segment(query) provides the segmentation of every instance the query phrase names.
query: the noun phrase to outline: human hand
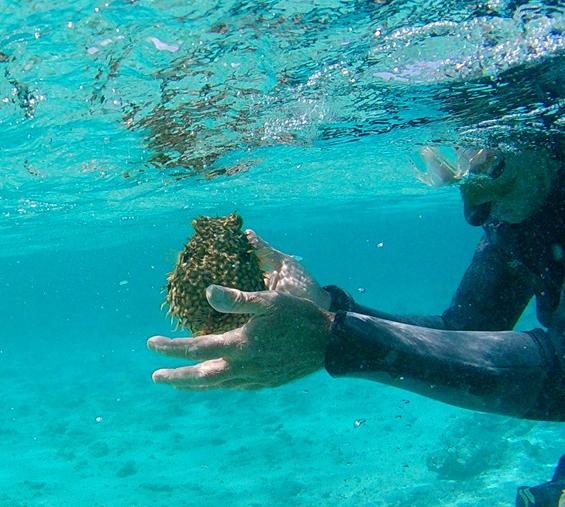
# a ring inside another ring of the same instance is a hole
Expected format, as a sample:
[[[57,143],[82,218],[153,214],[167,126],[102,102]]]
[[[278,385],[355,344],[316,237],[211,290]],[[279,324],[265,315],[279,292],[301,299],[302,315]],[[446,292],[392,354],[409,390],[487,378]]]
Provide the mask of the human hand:
[[[168,356],[199,361],[196,365],[154,371],[152,378],[155,383],[166,384],[181,390],[202,390],[218,388],[242,389],[247,390],[278,386],[309,374],[323,367],[326,348],[330,337],[331,314],[322,310],[310,300],[279,291],[244,292],[211,284],[206,291],[206,296],[211,306],[218,311],[226,313],[244,313],[254,315],[245,325],[222,334],[172,339],[161,336],[152,337],[147,341],[148,348]]]
[[[287,293],[302,298],[308,299],[324,310],[329,310],[331,302],[331,297],[304,268],[297,259],[271,247],[268,243],[258,237],[254,231],[249,229],[245,232],[250,243],[254,247],[259,260],[261,269],[265,272],[265,284],[267,289]]]

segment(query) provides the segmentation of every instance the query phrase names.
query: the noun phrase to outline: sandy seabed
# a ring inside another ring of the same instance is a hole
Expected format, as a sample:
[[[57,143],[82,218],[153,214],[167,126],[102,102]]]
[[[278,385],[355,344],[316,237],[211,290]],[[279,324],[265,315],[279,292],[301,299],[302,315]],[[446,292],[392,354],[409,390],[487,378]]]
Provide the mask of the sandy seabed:
[[[0,416],[0,505],[5,506],[204,506],[329,505],[352,506],[506,506],[512,503],[517,485],[548,480],[553,464],[563,450],[558,425],[515,420],[456,409],[405,392],[359,380],[333,379],[324,372],[276,390],[246,393],[227,392],[183,393],[152,385],[149,378],[152,359],[144,349],[100,354],[96,359],[82,360],[77,349],[67,354],[64,367],[49,367],[49,357],[26,364],[7,361],[5,350],[2,370],[3,406]]]

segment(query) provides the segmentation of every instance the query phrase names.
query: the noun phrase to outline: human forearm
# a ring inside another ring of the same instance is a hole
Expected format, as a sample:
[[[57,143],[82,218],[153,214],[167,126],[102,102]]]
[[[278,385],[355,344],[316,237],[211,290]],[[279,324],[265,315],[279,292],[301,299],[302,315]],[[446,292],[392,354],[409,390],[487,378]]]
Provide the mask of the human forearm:
[[[444,330],[449,329],[448,325],[443,318],[439,315],[422,316],[416,315],[402,315],[387,313],[355,303],[352,307],[352,312],[370,316],[385,320],[397,322],[415,326],[419,326],[428,328]]]
[[[415,392],[422,395],[465,408],[531,419],[561,420],[565,418],[564,409],[546,398],[546,391],[561,381],[555,377],[547,381],[553,366],[553,353],[549,344],[534,333],[448,331],[419,327],[348,312],[337,312],[332,329],[333,338],[328,347],[326,357],[326,369],[334,376],[358,377],[381,382]]]
[[[331,299],[330,310],[335,312],[340,311],[348,311],[381,319],[412,325],[437,329],[449,329],[448,323],[439,315],[424,316],[392,314],[358,304],[346,291],[336,286],[331,285],[323,288],[330,294]]]
[[[511,330],[514,326],[533,294],[530,278],[524,275],[524,271],[509,263],[507,259],[502,257],[499,251],[484,239],[478,246],[472,261],[465,273],[450,304],[441,315],[424,316],[391,314],[360,305],[344,289],[331,285],[323,288],[331,295],[330,311],[349,311],[397,322],[436,329],[480,331],[494,331]]]

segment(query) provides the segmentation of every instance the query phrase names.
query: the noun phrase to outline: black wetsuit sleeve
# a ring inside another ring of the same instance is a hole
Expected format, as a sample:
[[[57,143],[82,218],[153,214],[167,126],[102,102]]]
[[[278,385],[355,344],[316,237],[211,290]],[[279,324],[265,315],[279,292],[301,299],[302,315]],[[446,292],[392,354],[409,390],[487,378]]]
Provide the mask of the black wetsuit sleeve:
[[[555,352],[546,332],[539,330],[527,332],[503,331],[454,331],[425,328],[354,313],[341,311],[336,313],[332,327],[332,338],[326,350],[325,368],[333,376],[357,377],[384,383],[464,408],[538,420],[565,420],[565,382],[556,365]]]
[[[534,293],[534,280],[521,264],[502,255],[498,249],[483,238],[478,245],[471,263],[467,269],[449,307],[442,315],[442,319],[446,325],[445,329],[462,330],[510,330],[514,327]]]
[[[407,324],[435,329],[458,330],[509,330],[513,328],[534,293],[533,283],[532,279],[521,266],[505,259],[495,247],[483,239],[479,244],[450,305],[441,315],[431,316],[403,315],[387,313],[358,304],[345,292],[334,286],[325,286],[332,298],[331,311],[342,310]]]
[[[325,367],[332,376],[358,377],[388,384],[461,407],[538,420],[565,421],[565,285],[561,294],[560,303],[547,332],[540,329],[527,332],[505,331],[457,331],[422,327],[343,310],[336,311],[331,330],[331,339],[326,350]]]

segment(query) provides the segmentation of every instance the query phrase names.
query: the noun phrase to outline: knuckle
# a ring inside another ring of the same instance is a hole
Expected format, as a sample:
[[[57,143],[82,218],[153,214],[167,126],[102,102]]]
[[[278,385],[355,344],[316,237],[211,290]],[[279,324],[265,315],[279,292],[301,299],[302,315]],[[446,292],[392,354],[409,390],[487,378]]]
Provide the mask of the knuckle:
[[[288,299],[288,295],[282,292],[278,291],[269,291],[268,296],[268,301],[272,306],[276,306],[284,303],[284,301]]]
[[[250,294],[249,294],[247,302],[253,305],[257,305],[263,303],[264,299],[264,294],[260,293],[252,293]]]
[[[239,290],[238,290],[234,292],[234,303],[237,304],[241,304],[246,302],[247,298],[247,294]]]
[[[208,378],[212,376],[213,372],[209,365],[204,364],[200,364],[195,367],[195,377],[200,378]]]

